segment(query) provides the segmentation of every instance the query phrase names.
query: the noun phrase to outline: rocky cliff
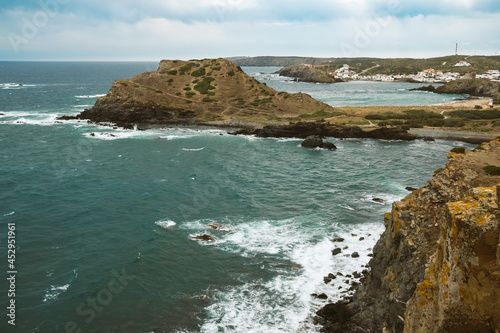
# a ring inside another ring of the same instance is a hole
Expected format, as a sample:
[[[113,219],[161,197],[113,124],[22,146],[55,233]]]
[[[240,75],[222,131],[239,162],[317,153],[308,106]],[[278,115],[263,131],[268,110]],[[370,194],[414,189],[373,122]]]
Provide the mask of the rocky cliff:
[[[327,321],[322,331],[327,332],[445,332],[453,333],[478,332],[500,332],[500,214],[499,210],[500,188],[500,176],[489,173],[483,168],[488,165],[500,166],[500,140],[497,139],[475,151],[463,154],[450,152],[447,165],[436,171],[428,185],[413,192],[402,200],[393,204],[392,212],[385,215],[385,231],[374,248],[374,256],[369,265],[370,269],[365,281],[358,289],[349,303],[330,304],[317,313]]]
[[[311,114],[322,110],[326,112],[332,111],[332,107],[318,101],[303,93],[291,94],[276,91],[246,74],[232,62],[221,58],[188,61],[172,60],[162,60],[157,71],[144,73],[127,80],[116,80],[106,96],[99,98],[92,108],[81,113],[77,118],[100,122],[112,122],[124,126],[135,124],[195,124],[215,122],[221,123],[235,119],[252,120],[274,120],[285,117],[293,117],[303,114]]]

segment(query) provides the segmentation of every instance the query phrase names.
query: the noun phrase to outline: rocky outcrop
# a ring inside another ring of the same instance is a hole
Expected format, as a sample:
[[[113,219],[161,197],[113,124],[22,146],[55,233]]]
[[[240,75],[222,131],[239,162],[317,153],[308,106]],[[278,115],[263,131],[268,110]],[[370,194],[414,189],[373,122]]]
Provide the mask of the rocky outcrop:
[[[366,131],[356,126],[343,126],[326,123],[300,122],[295,124],[277,126],[273,125],[268,125],[261,129],[243,129],[229,134],[237,135],[241,134],[246,135],[254,135],[258,137],[273,137],[296,138],[305,138],[316,135],[323,137],[346,138],[367,138],[393,140],[402,140],[409,141],[417,139],[419,137],[409,133],[404,129],[397,127],[390,128],[384,127]]]
[[[478,78],[471,76],[466,77],[466,78],[448,82],[441,86],[437,88],[431,85],[417,88],[409,90],[416,91],[424,91],[436,93],[441,94],[467,94],[471,96],[478,96],[491,97],[496,98],[500,96],[500,83],[492,81],[488,79]]]
[[[500,329],[500,214],[498,209],[500,194],[500,177],[487,174],[483,169],[485,165],[500,165],[500,139],[484,145],[483,149],[463,154],[449,153],[449,161],[445,167],[436,171],[428,185],[413,192],[402,200],[393,204],[392,212],[385,215],[385,230],[374,248],[374,258],[369,262],[370,271],[364,284],[360,286],[348,304],[342,304],[354,314],[343,323],[326,320],[323,332],[364,332],[495,332]]]
[[[90,120],[94,122],[110,122],[126,127],[136,124],[199,124],[215,122],[219,124],[233,120],[245,120],[266,121],[314,113],[320,110],[327,112],[333,111],[332,107],[318,101],[303,93],[291,94],[277,91],[249,76],[233,63],[227,60],[219,58],[187,61],[173,60],[162,60],[157,71],[139,74],[130,79],[115,81],[107,95],[99,98],[91,109],[84,111],[75,118]]]
[[[334,83],[340,81],[336,79],[325,70],[313,66],[308,64],[303,64],[299,65],[288,66],[283,68],[277,72],[279,75],[284,76],[296,78],[299,81],[303,82],[326,83]]]
[[[320,136],[316,135],[311,135],[313,136],[308,136],[301,144],[302,147],[309,148],[320,148],[330,150],[334,150],[338,148],[332,143],[330,142],[324,142],[322,138]]]

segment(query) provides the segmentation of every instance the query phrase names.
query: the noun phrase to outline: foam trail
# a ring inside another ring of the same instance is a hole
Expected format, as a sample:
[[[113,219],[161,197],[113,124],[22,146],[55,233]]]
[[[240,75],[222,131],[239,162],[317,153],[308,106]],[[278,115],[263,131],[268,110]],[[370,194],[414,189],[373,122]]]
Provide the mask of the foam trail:
[[[106,94],[96,94],[94,95],[78,95],[74,97],[81,99],[90,98],[96,98],[106,96]]]

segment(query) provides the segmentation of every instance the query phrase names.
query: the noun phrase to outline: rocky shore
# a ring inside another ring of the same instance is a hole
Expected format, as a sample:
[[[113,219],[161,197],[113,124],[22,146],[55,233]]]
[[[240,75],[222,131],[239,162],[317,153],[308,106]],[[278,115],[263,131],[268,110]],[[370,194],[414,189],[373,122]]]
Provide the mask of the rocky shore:
[[[410,90],[433,92],[439,94],[467,94],[471,96],[480,96],[498,98],[500,95],[500,83],[492,81],[488,79],[483,79],[475,78],[475,75],[471,74],[467,74],[464,79],[457,80],[448,82],[443,85],[436,88],[432,85],[424,86]]]
[[[382,127],[370,130],[365,130],[356,126],[346,126],[323,123],[301,122],[287,125],[268,125],[263,128],[248,128],[229,133],[235,135],[254,135],[258,137],[306,138],[310,136],[314,136],[340,138],[366,138],[392,140],[401,140],[410,141],[419,138],[418,135],[410,134],[404,129],[397,127]]]
[[[350,300],[327,305],[317,313],[319,322],[323,323],[322,332],[445,332],[462,333],[471,332],[492,333],[500,331],[500,213],[498,208],[500,203],[500,138],[479,147],[473,152],[458,149],[448,154],[449,160],[444,168],[436,170],[428,185],[416,190],[400,201],[393,203],[392,212],[385,214],[385,230],[374,248],[373,257],[368,266],[369,270],[365,272],[364,283],[358,286],[355,294]]]

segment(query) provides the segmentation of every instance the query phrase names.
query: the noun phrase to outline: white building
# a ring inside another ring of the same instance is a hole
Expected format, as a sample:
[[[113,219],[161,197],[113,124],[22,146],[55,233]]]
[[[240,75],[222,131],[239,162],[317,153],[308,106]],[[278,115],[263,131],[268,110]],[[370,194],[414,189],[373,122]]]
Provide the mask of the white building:
[[[471,64],[465,61],[460,61],[459,63],[455,64],[455,67],[467,67],[471,66]]]

